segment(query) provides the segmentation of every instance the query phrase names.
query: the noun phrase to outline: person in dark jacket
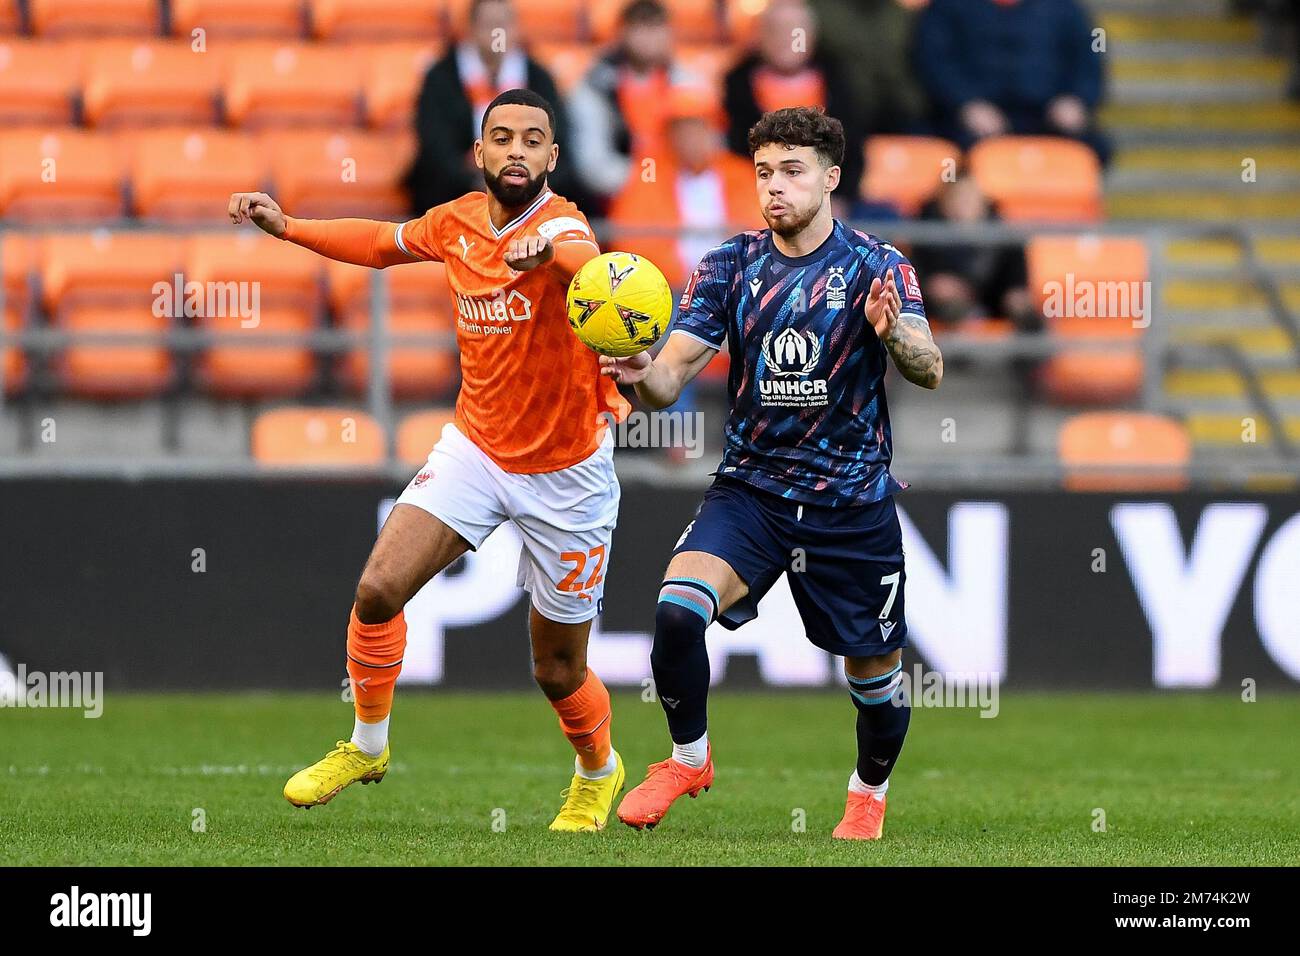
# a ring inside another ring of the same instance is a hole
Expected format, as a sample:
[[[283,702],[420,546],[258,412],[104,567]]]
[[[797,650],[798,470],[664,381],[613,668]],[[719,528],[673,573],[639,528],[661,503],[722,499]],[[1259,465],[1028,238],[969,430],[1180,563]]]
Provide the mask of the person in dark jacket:
[[[856,197],[863,166],[864,110],[849,97],[850,86],[841,79],[841,66],[817,46],[817,26],[814,14],[802,0],[773,0],[761,16],[756,47],[726,74],[724,82],[724,109],[728,117],[728,148],[749,159],[748,133],[764,113],[790,106],[820,106],[843,124],[846,143],[840,190],[834,196],[844,215]]]
[[[984,137],[1007,134],[1056,135],[1074,138],[1092,147],[1104,165],[1110,157],[1110,144],[1096,127],[1095,114],[1103,96],[1102,38],[1095,37],[1088,14],[1076,0],[932,0],[916,26],[914,65],[932,104],[935,131],[966,148]]]
[[[473,163],[473,145],[478,135],[483,112],[496,95],[509,88],[528,88],[552,103],[557,115],[555,139],[562,147],[556,170],[547,177],[554,191],[581,205],[578,185],[572,174],[572,159],[565,156],[568,127],[554,79],[541,65],[527,55],[520,43],[515,14],[510,0],[472,0],[466,34],[427,72],[418,98],[415,122],[418,139],[418,153],[405,182],[414,215],[471,191],[482,190],[482,174]]]

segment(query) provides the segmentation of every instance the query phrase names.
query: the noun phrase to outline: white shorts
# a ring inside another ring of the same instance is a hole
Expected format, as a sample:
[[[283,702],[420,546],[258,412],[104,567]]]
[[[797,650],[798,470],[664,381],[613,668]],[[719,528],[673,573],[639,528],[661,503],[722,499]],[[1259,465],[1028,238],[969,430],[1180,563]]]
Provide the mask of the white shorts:
[[[533,606],[546,618],[563,624],[590,620],[602,610],[604,583],[620,498],[620,488],[613,464],[613,439],[608,430],[601,446],[588,458],[568,468],[541,474],[519,474],[504,471],[453,424],[447,424],[424,466],[399,497],[396,503],[413,505],[433,515],[462,536],[475,551],[501,523],[510,520],[523,538],[516,583],[530,593]]]

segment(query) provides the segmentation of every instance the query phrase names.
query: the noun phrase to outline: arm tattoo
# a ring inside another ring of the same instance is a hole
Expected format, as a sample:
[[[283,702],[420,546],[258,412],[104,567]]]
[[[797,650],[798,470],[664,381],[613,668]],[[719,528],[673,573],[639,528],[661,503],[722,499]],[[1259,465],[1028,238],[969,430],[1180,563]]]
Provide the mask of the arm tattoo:
[[[908,381],[926,388],[937,388],[943,373],[942,356],[932,337],[928,322],[924,317],[904,312],[899,315],[893,331],[885,338],[884,343],[892,356],[899,370]]]

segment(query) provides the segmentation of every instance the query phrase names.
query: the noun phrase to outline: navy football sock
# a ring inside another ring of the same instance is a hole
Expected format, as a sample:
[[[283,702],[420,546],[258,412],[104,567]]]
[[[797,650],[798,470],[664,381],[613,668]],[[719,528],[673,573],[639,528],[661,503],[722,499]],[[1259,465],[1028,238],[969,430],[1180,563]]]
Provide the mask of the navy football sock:
[[[669,578],[663,583],[656,612],[656,626],[651,657],[651,662],[657,693],[665,712],[673,741],[678,744],[692,743],[700,738],[707,730],[707,700],[710,672],[704,632],[717,613],[717,595],[707,583],[693,578]]]
[[[857,724],[858,755],[857,773],[862,782],[872,786],[879,786],[887,779],[901,751],[910,721],[910,705],[901,686],[901,663],[888,673],[874,678],[849,677],[850,693],[858,711]]]

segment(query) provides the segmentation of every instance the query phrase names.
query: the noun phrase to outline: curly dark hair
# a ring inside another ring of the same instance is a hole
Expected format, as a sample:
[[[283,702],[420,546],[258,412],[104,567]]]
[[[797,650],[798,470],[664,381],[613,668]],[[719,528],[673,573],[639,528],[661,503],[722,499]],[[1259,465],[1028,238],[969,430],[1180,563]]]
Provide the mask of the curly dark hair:
[[[814,148],[823,166],[842,165],[846,143],[843,127],[839,120],[826,114],[821,107],[800,106],[780,109],[764,114],[748,133],[748,145],[751,156],[763,146],[774,143],[791,147],[810,146]]]

